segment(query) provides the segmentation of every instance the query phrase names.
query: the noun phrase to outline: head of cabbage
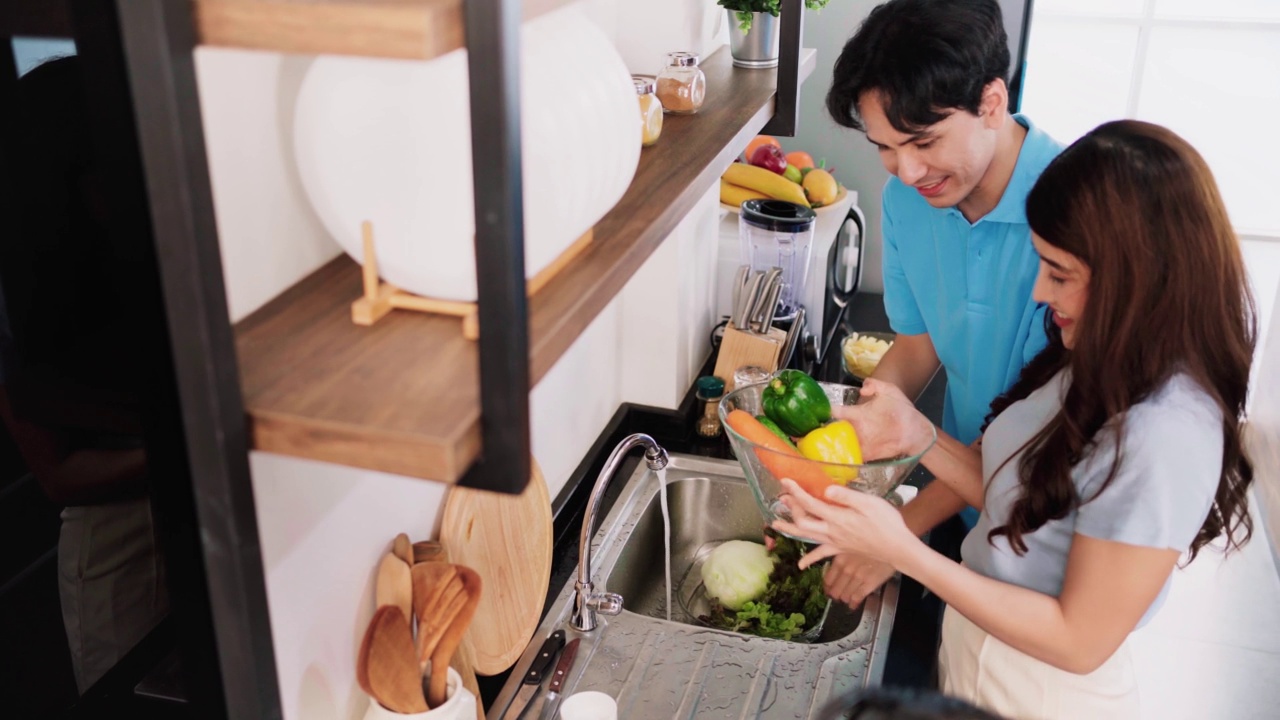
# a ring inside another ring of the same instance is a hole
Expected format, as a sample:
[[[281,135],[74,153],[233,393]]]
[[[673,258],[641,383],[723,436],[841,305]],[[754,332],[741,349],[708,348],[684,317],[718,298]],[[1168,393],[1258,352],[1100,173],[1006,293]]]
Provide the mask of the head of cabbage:
[[[707,596],[718,601],[727,608],[735,611],[741,609],[744,604],[762,596],[767,589],[775,560],[763,544],[744,540],[731,540],[723,543],[713,550],[702,565],[701,574]]]

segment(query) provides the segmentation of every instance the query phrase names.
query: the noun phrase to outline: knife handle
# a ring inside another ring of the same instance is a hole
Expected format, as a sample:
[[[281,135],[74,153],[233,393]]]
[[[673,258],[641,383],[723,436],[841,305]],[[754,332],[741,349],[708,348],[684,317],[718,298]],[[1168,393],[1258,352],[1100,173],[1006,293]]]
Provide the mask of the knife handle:
[[[551,667],[553,659],[563,646],[565,641],[565,631],[557,630],[550,634],[539,650],[523,680],[523,684],[540,685],[545,675]]]
[[[564,683],[569,671],[572,667],[580,642],[580,638],[576,638],[566,645],[549,684],[549,692],[556,693],[560,693],[563,687]]]

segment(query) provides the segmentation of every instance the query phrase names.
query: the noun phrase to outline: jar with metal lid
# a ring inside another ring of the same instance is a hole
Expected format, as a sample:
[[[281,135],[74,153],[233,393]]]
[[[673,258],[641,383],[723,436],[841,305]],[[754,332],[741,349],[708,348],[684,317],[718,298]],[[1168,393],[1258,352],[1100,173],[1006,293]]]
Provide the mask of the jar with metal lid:
[[[719,399],[724,395],[725,383],[721,378],[714,376],[701,376],[696,383],[696,398],[703,403],[702,412],[697,421],[696,431],[701,437],[717,437],[721,432],[721,424],[718,414]]]
[[[699,57],[696,53],[686,52],[673,52],[667,54],[668,62],[657,77],[657,95],[663,106],[665,112],[676,114],[692,114],[697,112],[704,102],[706,93],[706,81],[704,73],[698,66]]]
[[[655,82],[651,78],[639,76],[632,76],[633,84],[638,95],[642,128],[642,146],[647,147],[653,145],[659,138],[661,133],[663,120],[663,106],[655,92]]]

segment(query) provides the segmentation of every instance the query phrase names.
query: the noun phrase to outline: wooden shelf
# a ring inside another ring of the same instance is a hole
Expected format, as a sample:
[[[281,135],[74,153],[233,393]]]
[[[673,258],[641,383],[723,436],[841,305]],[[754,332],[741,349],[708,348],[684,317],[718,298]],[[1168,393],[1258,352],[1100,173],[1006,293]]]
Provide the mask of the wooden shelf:
[[[355,326],[350,319],[350,303],[362,293],[360,267],[345,255],[324,266],[235,326],[244,399],[255,449],[453,483],[466,471],[481,449],[477,346],[463,339],[458,319],[394,312],[370,327]],[[697,116],[667,116],[659,143],[643,151],[637,172],[625,196],[595,227],[593,241],[571,263],[530,299],[530,366],[533,383],[539,381],[677,225],[773,114],[775,71],[734,69],[726,47],[705,60],[708,98]],[[801,78],[813,72],[814,50],[802,51]]]
[[[462,0],[194,0],[197,31],[200,44],[303,54],[328,54],[409,59],[430,59],[464,46]],[[533,18],[567,4],[571,0],[523,0],[524,19]]]

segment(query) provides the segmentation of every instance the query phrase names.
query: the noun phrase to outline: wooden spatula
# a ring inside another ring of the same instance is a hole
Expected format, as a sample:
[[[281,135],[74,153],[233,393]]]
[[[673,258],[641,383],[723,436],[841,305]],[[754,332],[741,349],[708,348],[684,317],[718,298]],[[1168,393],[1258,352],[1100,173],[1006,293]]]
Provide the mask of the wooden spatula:
[[[412,599],[412,579],[410,566],[393,553],[387,553],[380,562],[376,577],[375,592],[375,606],[393,605],[399,608],[406,619],[412,617],[413,608]]]
[[[398,713],[424,713],[428,708],[423,695],[421,676],[415,657],[414,646],[408,620],[395,605],[385,605],[376,611],[362,640],[357,660],[357,679],[362,689],[384,707]]]
[[[447,669],[453,656],[470,624],[480,599],[482,586],[480,575],[473,570],[464,566],[455,566],[463,585],[463,593],[464,601],[432,652],[431,661],[432,672],[428,684],[427,698],[429,707],[434,708],[445,702],[447,693]]]

